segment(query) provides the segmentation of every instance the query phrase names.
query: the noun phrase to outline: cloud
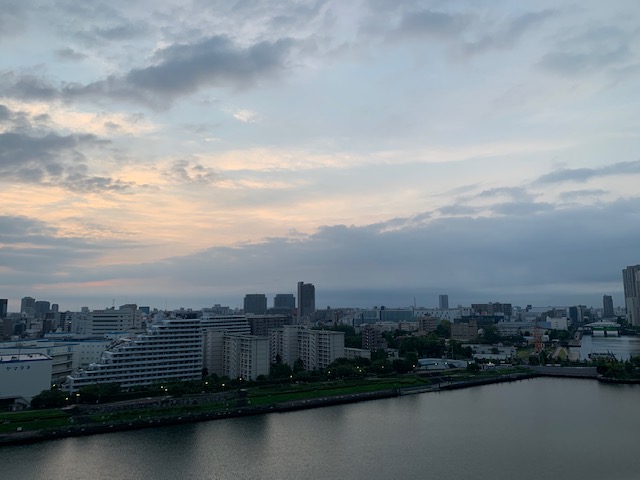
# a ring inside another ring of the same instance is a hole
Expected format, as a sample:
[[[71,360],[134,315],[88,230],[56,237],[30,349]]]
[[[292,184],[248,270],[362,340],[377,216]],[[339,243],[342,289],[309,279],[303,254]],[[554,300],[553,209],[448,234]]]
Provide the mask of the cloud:
[[[485,30],[494,30],[489,33],[480,35],[478,39],[474,41],[467,42],[463,45],[462,49],[465,54],[470,55],[480,54],[493,49],[512,49],[522,37],[531,30],[541,26],[548,19],[556,15],[556,12],[551,10],[545,10],[538,12],[529,12],[503,22],[498,26],[492,29],[488,28]]]
[[[627,162],[621,162],[597,168],[560,169],[550,173],[540,176],[535,182],[545,184],[568,182],[570,181],[577,182],[585,182],[590,179],[595,178],[619,175],[635,175],[640,174],[640,161],[629,161]]]
[[[215,36],[190,44],[176,44],[157,50],[148,66],[131,70],[122,76],[114,75],[102,80],[86,84],[68,83],[56,87],[44,78],[33,74],[18,74],[6,71],[2,76],[0,85],[7,94],[27,101],[40,100],[58,100],[70,101],[87,99],[97,101],[106,98],[122,101],[131,101],[155,107],[167,107],[178,97],[194,93],[205,87],[231,88],[240,90],[250,88],[265,79],[277,77],[287,66],[287,59],[294,42],[286,39],[269,42],[264,41],[245,47],[234,44],[228,37]]]
[[[0,133],[0,181],[24,182],[52,186],[59,186],[78,192],[121,192],[129,190],[135,184],[109,177],[92,175],[87,164],[87,159],[84,153],[108,145],[109,141],[92,134],[75,133],[64,134],[32,127],[29,122],[30,118],[25,112],[14,112],[2,105],[0,116],[9,119],[14,127]]]
[[[165,173],[166,176],[171,179],[171,181],[182,184],[199,184],[206,185],[218,182],[221,178],[219,174],[211,168],[195,163],[195,164],[188,160],[176,160]]]
[[[71,48],[67,47],[68,48],[64,48],[56,50],[55,53],[58,58],[63,61],[78,62],[84,60],[88,56]]]
[[[256,121],[257,117],[257,113],[250,110],[245,109],[241,109],[233,113],[233,117],[237,120],[244,123],[252,123]]]
[[[626,32],[619,27],[602,26],[597,28],[593,28],[581,34],[566,38],[558,42],[556,49],[543,56],[538,63],[538,67],[549,72],[565,75],[580,75],[605,70],[611,67],[621,68],[626,61],[633,57],[629,47],[632,43],[632,34]]]
[[[408,10],[403,13],[397,25],[391,32],[391,38],[423,37],[442,41],[454,46],[454,53],[466,56],[472,56],[494,50],[512,49],[523,36],[541,25],[550,18],[556,15],[556,11],[548,10],[526,13],[504,19],[500,19],[471,11],[463,13],[440,11],[426,9],[414,11]]]

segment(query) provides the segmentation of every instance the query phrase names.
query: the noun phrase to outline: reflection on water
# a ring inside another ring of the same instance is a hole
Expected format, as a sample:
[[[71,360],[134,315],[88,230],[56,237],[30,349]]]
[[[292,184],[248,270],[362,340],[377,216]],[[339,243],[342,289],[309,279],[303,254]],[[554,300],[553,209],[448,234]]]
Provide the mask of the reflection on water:
[[[580,359],[585,361],[590,353],[605,353],[610,352],[614,354],[618,360],[627,360],[631,356],[640,356],[640,336],[621,336],[617,337],[607,336],[609,337],[599,336],[585,335],[582,339],[580,350]]]
[[[110,480],[241,479],[269,480],[384,479],[436,478],[440,480],[497,480],[504,479],[537,480],[549,478],[591,480],[638,480],[640,469],[637,441],[640,430],[640,386],[602,384],[592,380],[542,378],[439,393],[424,394],[303,411],[232,419],[52,441],[39,444],[0,448],[0,476],[1,480],[28,479],[66,480],[73,479]]]

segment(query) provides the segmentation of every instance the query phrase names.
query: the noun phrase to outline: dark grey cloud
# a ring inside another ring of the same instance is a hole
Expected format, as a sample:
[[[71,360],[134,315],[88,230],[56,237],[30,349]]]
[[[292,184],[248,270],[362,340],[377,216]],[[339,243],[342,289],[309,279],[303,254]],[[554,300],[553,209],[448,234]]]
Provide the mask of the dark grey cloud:
[[[30,120],[35,120],[35,124],[46,123],[46,119],[31,119],[23,112],[13,112],[5,106],[0,105],[0,121],[4,118],[14,127],[0,133],[0,182],[4,181],[32,183],[61,186],[74,191],[87,192],[126,192],[135,184],[108,177],[92,175],[88,169],[86,153],[101,149],[110,142],[91,134],[60,134],[56,132],[31,125]]]
[[[59,49],[55,51],[57,58],[63,61],[78,62],[84,60],[87,56],[87,55],[72,48],[68,47],[67,48]]]
[[[621,162],[597,168],[560,169],[542,176],[535,181],[538,183],[558,183],[571,181],[576,182],[585,182],[593,178],[620,175],[633,175],[640,174],[640,161],[630,161],[626,162]]]
[[[609,192],[605,190],[599,189],[583,189],[581,190],[577,190],[562,192],[559,196],[562,200],[567,201],[573,201],[590,197],[599,197],[608,194]]]
[[[171,278],[176,290],[171,295],[175,299],[178,289],[190,297],[199,293],[212,300],[235,292],[239,299],[248,291],[278,293],[301,279],[315,283],[318,294],[329,304],[337,306],[334,298],[324,296],[323,291],[343,292],[346,299],[351,291],[375,291],[378,299],[370,301],[386,304],[402,290],[410,296],[428,291],[455,291],[472,301],[508,301],[523,305],[536,302],[570,304],[585,300],[584,294],[598,304],[602,297],[601,285],[609,285],[607,293],[618,294],[621,289],[621,268],[638,262],[637,237],[640,233],[640,224],[635,220],[640,209],[640,197],[602,205],[554,209],[538,205],[534,216],[529,208],[505,208],[504,215],[473,218],[469,217],[443,218],[427,222],[412,222],[410,217],[389,220],[392,225],[402,227],[389,229],[380,224],[359,227],[342,225],[326,226],[307,238],[272,238],[265,241],[208,249],[196,254],[166,259],[162,262],[131,267],[114,267],[98,273],[106,278],[136,279],[153,284],[161,279]],[[603,245],[616,245],[604,250]]]
[[[0,280],[0,286],[6,289],[11,282],[23,286],[37,284],[42,279],[45,283],[59,281],[61,276],[71,275],[77,271],[77,266],[94,264],[96,259],[105,252],[128,245],[126,241],[116,240],[105,241],[65,235],[60,228],[39,220],[23,216],[0,215],[0,266],[10,270],[10,274],[4,274]]]
[[[14,72],[5,72],[0,78],[0,92],[25,100],[59,100],[70,101],[81,100],[100,101],[108,98],[121,101],[130,101],[161,108],[167,107],[178,97],[191,94],[205,87],[216,87],[237,89],[241,90],[254,86],[264,79],[276,77],[288,67],[287,60],[295,42],[289,39],[283,39],[272,42],[263,41],[246,47],[237,45],[226,36],[213,36],[191,44],[176,44],[156,51],[149,65],[131,70],[122,76],[116,75],[88,84],[66,83],[56,86],[41,76],[30,74],[18,74]]]

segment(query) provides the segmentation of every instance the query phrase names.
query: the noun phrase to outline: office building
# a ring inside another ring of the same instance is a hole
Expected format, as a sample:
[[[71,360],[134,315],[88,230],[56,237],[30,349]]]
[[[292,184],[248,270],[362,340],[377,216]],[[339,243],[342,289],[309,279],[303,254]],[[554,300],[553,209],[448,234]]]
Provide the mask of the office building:
[[[315,303],[315,288],[313,284],[307,284],[303,282],[298,282],[297,294],[298,298],[298,309],[297,314],[298,318],[306,317],[311,315],[315,312],[316,308]]]
[[[21,300],[21,306],[20,313],[23,313],[29,316],[34,316],[35,312],[35,304],[36,300],[34,298],[30,297],[23,297]]]
[[[265,294],[247,294],[244,298],[244,314],[256,314],[261,315],[266,313],[267,309],[267,298]]]
[[[8,299],[0,299],[0,319],[3,319],[7,317],[8,309]]]
[[[140,334],[133,338],[120,338],[114,341],[102,355],[100,363],[91,364],[85,369],[80,369],[67,377],[66,387],[71,393],[85,386],[102,383],[117,383],[125,390],[138,386],[147,386],[171,380],[191,381],[201,379],[203,366],[203,341],[200,319],[166,318],[159,318],[150,325],[145,334]]]
[[[603,295],[603,317],[606,318],[611,318],[615,316],[614,311],[612,295]]]
[[[89,314],[86,324],[80,333],[84,333],[95,336],[103,336],[108,333],[117,332],[136,332],[140,333],[144,331],[140,321],[140,317],[137,311],[128,307],[116,309],[112,308],[101,310],[94,310]]]
[[[448,295],[444,294],[440,294],[442,295],[439,295],[439,309],[444,310],[449,308],[449,302]]]
[[[295,308],[295,296],[292,294],[276,294],[274,298],[274,308],[279,309],[286,309],[292,312]]]
[[[628,323],[634,326],[640,326],[640,278],[638,278],[640,271],[640,265],[633,266],[629,266],[622,271],[625,302]]]

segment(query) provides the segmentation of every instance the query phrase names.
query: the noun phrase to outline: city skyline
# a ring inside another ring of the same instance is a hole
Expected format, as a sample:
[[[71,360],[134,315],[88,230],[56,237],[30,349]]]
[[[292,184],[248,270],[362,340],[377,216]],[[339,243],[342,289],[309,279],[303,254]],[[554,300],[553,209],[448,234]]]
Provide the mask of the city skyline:
[[[293,293],[300,278],[317,286],[316,308],[350,306],[438,304],[438,295],[447,292],[451,305],[496,301],[525,304],[601,305],[603,295],[612,295],[615,307],[624,305],[621,269],[638,263],[640,147],[640,74],[640,13],[634,1],[598,2],[477,3],[340,1],[215,2],[151,1],[84,4],[42,0],[5,5],[0,15],[0,295],[10,299],[9,310],[24,296],[58,302],[62,309],[99,308],[135,301],[160,307],[240,305],[246,292]]]

